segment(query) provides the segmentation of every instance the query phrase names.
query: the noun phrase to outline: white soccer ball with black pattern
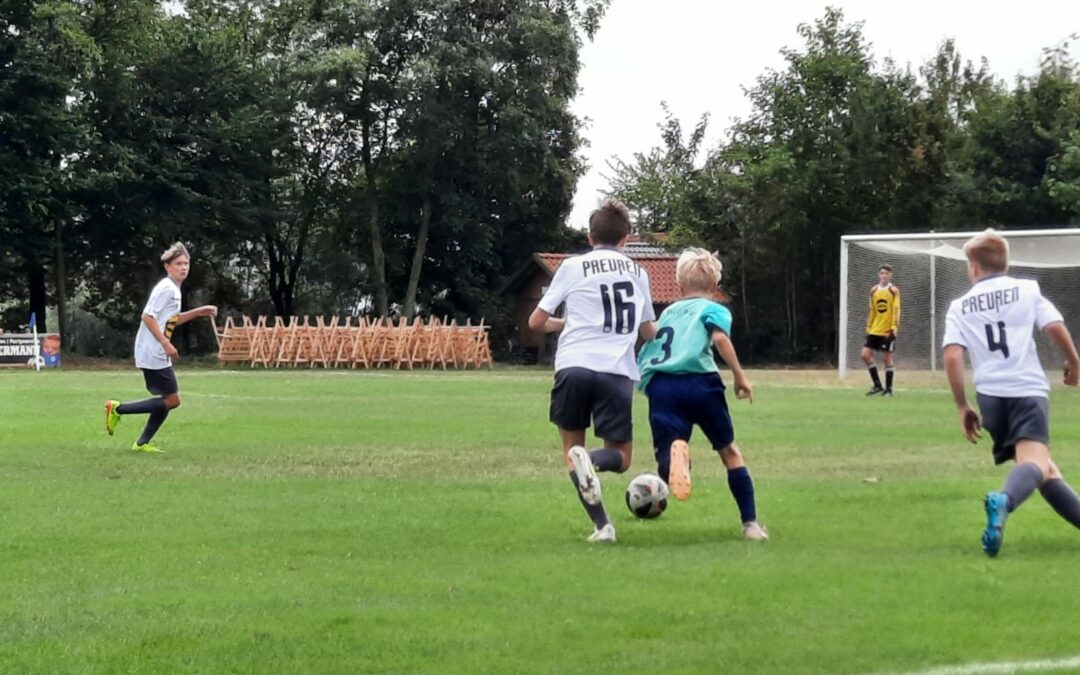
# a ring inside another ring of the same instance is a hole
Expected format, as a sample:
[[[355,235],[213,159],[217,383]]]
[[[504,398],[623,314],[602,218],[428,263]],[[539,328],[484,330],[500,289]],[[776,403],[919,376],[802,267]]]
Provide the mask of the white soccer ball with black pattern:
[[[667,508],[669,493],[668,485],[657,475],[652,473],[644,473],[635,477],[628,485],[625,496],[627,506],[632,514],[637,518],[650,519],[660,516]]]

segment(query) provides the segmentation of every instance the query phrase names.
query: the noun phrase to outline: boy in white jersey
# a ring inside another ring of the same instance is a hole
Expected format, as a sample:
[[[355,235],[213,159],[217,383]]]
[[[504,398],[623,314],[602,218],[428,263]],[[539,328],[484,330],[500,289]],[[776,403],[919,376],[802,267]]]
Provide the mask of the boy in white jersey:
[[[163,452],[150,442],[171,411],[180,405],[179,387],[172,365],[171,358],[178,358],[178,353],[170,340],[175,327],[198,317],[216,317],[218,308],[208,305],[181,313],[181,285],[189,273],[190,257],[183,243],[174,243],[160,258],[167,274],[153,289],[143,310],[134,348],[135,363],[143,372],[147,390],[156,397],[142,400],[122,403],[109,399],[105,402],[106,432],[113,435],[121,416],[129,414],[149,414],[143,432],[131,447],[134,452],[159,453]]]
[[[566,463],[580,500],[595,527],[589,542],[614,542],[617,535],[602,503],[601,486],[595,470],[625,472],[632,460],[632,403],[634,382],[640,379],[634,352],[639,334],[647,340],[655,333],[654,316],[648,272],[622,252],[631,231],[629,212],[621,202],[607,199],[589,218],[591,252],[566,259],[557,270],[550,285],[529,319],[530,329],[547,332],[560,331],[555,362],[555,381],[551,396],[550,419],[559,428]],[[588,452],[584,447],[586,430],[592,420],[596,435],[604,440],[604,448]],[[552,316],[565,303],[563,319]]]
[[[695,423],[700,426],[727,469],[729,488],[739,508],[744,537],[753,540],[768,539],[767,531],[757,522],[753,482],[735,438],[722,381],[712,351],[714,346],[731,369],[737,398],[752,400],[753,388],[742,369],[730,338],[732,316],[728,309],[714,300],[722,274],[722,264],[714,255],[702,249],[688,248],[677,260],[676,279],[684,297],[664,310],[659,320],[655,338],[644,346],[638,359],[642,374],[640,386],[649,398],[649,417],[659,476],[669,483],[675,497],[682,501],[690,497],[691,487],[689,440]]]
[[[974,286],[963,296],[950,303],[943,342],[946,371],[965,437],[974,444],[981,437],[980,429],[985,426],[993,441],[993,455],[996,465],[1014,458],[1016,466],[1008,476],[1000,492],[990,492],[985,499],[987,525],[981,540],[986,555],[995,556],[1001,548],[1006,517],[1037,489],[1060,516],[1080,529],[1080,501],[1050,457],[1048,408],[1049,382],[1040,364],[1033,336],[1035,326],[1046,333],[1065,356],[1064,384],[1077,386],[1080,358],[1060,312],[1042,294],[1037,282],[1007,276],[1009,243],[991,229],[965,243],[969,277]],[[965,392],[963,357],[967,350],[974,370],[974,385],[982,419],[968,404]]]

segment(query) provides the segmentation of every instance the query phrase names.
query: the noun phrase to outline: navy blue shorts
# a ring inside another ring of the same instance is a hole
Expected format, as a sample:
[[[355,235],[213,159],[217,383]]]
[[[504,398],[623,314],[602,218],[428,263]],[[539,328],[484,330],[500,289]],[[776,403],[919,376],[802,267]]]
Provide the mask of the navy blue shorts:
[[[671,443],[680,439],[689,441],[695,424],[701,428],[715,450],[719,451],[735,441],[734,431],[725,396],[725,386],[717,373],[701,374],[678,374],[657,373],[652,378],[646,390],[649,401],[649,419],[652,431],[654,448],[658,464],[663,467],[668,466]]]
[[[630,442],[633,434],[632,407],[634,384],[630,378],[620,375],[597,372],[585,368],[573,367],[556,372],[554,386],[552,390],[549,420],[563,430],[574,431],[587,430],[593,420],[596,435],[606,441]]]
[[[1016,444],[1022,440],[1030,440],[1049,445],[1049,420],[1048,399],[1041,397],[998,397],[976,393],[984,430],[989,433],[993,441],[993,456],[996,465],[1015,459]]]
[[[179,393],[178,381],[172,367],[168,367],[163,369],[142,369],[147,390],[152,394],[159,396],[164,396]]]

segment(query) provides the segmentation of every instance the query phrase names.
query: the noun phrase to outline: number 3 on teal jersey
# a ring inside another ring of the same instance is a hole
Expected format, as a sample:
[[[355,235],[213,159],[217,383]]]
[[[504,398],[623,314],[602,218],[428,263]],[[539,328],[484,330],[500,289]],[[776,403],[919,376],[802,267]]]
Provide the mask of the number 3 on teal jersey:
[[[656,357],[650,360],[651,365],[658,365],[668,360],[672,356],[671,348],[675,331],[671,326],[659,329],[655,337],[656,340],[661,341],[660,346],[664,354],[660,357]]]

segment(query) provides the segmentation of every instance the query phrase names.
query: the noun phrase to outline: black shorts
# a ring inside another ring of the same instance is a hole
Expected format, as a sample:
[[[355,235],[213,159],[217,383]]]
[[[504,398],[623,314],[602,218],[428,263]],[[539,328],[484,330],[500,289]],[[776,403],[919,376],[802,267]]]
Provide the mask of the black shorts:
[[[893,353],[895,350],[895,337],[867,334],[864,347],[872,350]]]
[[[593,420],[596,435],[605,440],[617,442],[628,442],[632,440],[632,405],[634,384],[630,378],[620,375],[596,372],[585,368],[568,368],[556,372],[554,385],[551,393],[550,420],[560,428],[569,431],[580,431],[588,428]]]
[[[1049,422],[1048,399],[1041,397],[997,397],[976,393],[983,426],[993,439],[993,456],[996,465],[1015,459],[1016,443],[1021,440],[1030,440],[1049,445]]]
[[[172,367],[167,367],[163,369],[142,369],[147,390],[152,394],[161,396],[179,393],[178,381]]]

